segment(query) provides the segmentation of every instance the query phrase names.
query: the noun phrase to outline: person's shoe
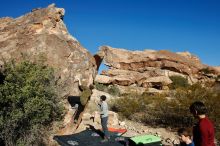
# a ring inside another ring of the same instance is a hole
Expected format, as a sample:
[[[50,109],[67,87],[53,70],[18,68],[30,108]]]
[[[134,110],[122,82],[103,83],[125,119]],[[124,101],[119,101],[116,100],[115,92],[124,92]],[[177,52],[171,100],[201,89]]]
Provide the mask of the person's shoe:
[[[101,144],[102,143],[108,142],[108,139],[105,139],[101,140]]]
[[[101,140],[101,143],[104,143],[109,141],[111,139],[109,138],[103,138],[105,139]]]

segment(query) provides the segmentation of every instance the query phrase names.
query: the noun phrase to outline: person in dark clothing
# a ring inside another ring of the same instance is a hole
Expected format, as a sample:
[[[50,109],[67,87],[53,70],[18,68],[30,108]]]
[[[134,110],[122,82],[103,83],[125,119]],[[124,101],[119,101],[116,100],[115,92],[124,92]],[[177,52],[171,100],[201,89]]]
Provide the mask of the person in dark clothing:
[[[193,140],[195,144],[195,146],[215,146],[214,141],[215,134],[214,133],[214,128],[213,124],[208,118],[206,115],[207,109],[203,103],[199,101],[195,101],[197,102],[192,103],[189,109],[190,109],[190,111],[193,115],[193,116],[199,120],[197,124],[193,127]]]

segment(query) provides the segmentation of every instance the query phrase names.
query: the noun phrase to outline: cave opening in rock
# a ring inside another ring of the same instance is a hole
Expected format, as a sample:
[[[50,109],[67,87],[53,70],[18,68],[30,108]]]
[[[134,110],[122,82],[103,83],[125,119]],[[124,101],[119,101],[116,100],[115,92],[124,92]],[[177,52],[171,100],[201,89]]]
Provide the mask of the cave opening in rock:
[[[156,83],[152,85],[152,88],[159,89],[157,90],[162,90],[163,86],[161,83]]]
[[[81,112],[82,113],[84,109],[84,107],[81,103],[80,98],[80,96],[68,96],[68,101],[72,108],[75,109],[75,112],[73,116],[75,117],[73,117],[75,122],[76,119],[76,122],[79,118]]]

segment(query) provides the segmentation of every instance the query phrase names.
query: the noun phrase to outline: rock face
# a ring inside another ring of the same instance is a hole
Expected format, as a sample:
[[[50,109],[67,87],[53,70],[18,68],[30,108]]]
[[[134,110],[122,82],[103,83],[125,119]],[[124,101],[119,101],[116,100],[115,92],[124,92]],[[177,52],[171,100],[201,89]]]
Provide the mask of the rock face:
[[[214,67],[219,73],[220,71],[220,66],[216,66]]]
[[[46,64],[55,68],[59,79],[58,83],[62,86],[62,96],[69,95],[79,95],[80,91],[78,87],[80,83],[81,84],[88,86],[93,83],[93,80],[97,73],[97,69],[95,60],[93,56],[84,48],[80,44],[76,39],[69,34],[65,25],[63,22],[64,10],[65,9],[57,8],[52,4],[46,8],[31,10],[33,11],[23,16],[19,17],[15,19],[9,18],[0,18],[0,64],[2,65],[4,61],[14,59],[18,61],[22,60],[23,58],[27,58],[32,61],[36,61],[41,56],[46,59]]]
[[[184,52],[174,53],[164,50],[157,51],[153,50],[135,51],[130,51],[123,49],[118,49],[107,46],[102,46],[97,54],[97,55],[104,60],[104,63],[110,68],[106,71],[103,71],[100,75],[96,77],[96,81],[101,83],[122,85],[123,86],[134,86],[148,88],[167,89],[167,85],[171,84],[172,82],[168,77],[175,75],[184,77],[188,79],[189,83],[194,83],[199,80],[201,81],[216,77],[219,72],[213,67],[208,66],[201,63],[199,59],[196,56],[192,55],[188,52]]]

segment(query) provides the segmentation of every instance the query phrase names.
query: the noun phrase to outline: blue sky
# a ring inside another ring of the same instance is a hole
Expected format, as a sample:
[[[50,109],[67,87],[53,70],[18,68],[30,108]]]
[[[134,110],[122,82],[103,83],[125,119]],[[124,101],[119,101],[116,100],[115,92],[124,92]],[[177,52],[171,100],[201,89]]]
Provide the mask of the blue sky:
[[[131,50],[153,49],[158,50],[165,49],[175,52],[184,51],[188,51],[194,54],[200,58],[204,64],[212,65],[215,66],[220,65],[220,0],[12,0],[1,0],[0,9],[0,17],[8,16],[17,17],[31,11],[32,8],[45,7],[51,3],[56,3],[57,7],[65,8],[66,12],[64,18],[64,20],[70,33],[79,40],[81,44],[93,54],[97,52],[99,46],[106,45],[118,48],[125,48]]]

